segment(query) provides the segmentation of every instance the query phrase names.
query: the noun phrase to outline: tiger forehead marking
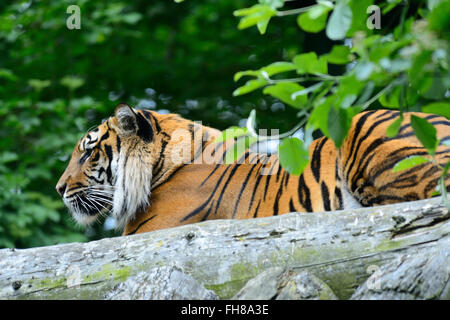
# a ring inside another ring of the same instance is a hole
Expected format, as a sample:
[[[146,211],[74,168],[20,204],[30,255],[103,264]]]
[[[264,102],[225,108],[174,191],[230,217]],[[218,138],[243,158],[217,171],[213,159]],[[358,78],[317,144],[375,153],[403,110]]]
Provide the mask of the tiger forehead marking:
[[[441,141],[434,158],[441,167],[450,160],[450,147],[442,142],[450,138],[450,122],[444,117],[420,113],[404,113],[404,119],[396,137],[388,138],[385,133],[388,126],[399,117],[399,112],[390,110],[369,111],[358,114],[353,119],[350,130],[340,149],[336,149],[333,142],[324,136],[311,143],[309,155],[310,162],[300,176],[293,176],[279,166],[279,158],[275,155],[258,154],[248,149],[236,163],[228,165],[223,163],[233,143],[214,143],[215,137],[221,134],[217,129],[210,128],[172,114],[161,115],[151,111],[136,111],[124,103],[116,107],[115,115],[80,139],[67,168],[56,187],[72,214],[79,223],[86,224],[94,222],[99,215],[110,212],[125,234],[139,233],[212,219],[241,219],[270,216],[295,211],[326,211],[415,200],[431,197],[440,177],[441,170],[431,161],[405,171],[394,173],[392,169],[396,163],[410,156],[419,155],[428,157],[427,153],[415,136],[410,123],[411,114],[424,118],[437,128],[437,138]],[[450,175],[445,178],[445,185],[450,189]]]

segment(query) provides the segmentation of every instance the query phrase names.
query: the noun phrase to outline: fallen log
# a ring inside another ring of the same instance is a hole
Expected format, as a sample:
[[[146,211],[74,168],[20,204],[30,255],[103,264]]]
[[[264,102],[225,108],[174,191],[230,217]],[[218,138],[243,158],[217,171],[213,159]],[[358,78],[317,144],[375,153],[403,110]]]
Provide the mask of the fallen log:
[[[418,257],[433,254],[448,256],[450,239],[450,214],[439,198],[378,207],[318,213],[292,213],[274,217],[244,220],[215,220],[137,235],[104,239],[85,243],[73,243],[29,249],[0,249],[0,299],[102,299],[117,295],[112,294],[114,287],[147,270],[160,275],[165,272],[155,272],[156,268],[175,268],[176,272],[184,273],[196,287],[199,283],[207,290],[200,295],[223,298],[231,298],[250,280],[268,268],[280,267],[298,272],[306,271],[324,282],[339,299],[347,299],[351,297],[373,272],[405,255]],[[424,298],[411,290],[412,294],[407,298]],[[389,281],[401,281],[390,274]],[[364,297],[362,291],[354,297]],[[450,299],[444,295],[437,298]]]

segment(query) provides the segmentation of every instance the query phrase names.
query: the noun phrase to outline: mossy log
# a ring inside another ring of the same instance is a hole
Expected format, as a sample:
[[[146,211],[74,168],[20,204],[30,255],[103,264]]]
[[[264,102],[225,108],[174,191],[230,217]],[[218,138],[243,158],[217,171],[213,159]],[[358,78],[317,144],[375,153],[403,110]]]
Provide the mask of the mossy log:
[[[397,260],[404,256],[449,257],[450,243],[450,214],[439,198],[370,208],[318,213],[292,213],[274,217],[245,220],[215,220],[137,235],[104,239],[85,243],[74,243],[27,249],[0,249],[0,299],[103,299],[109,296],[112,289],[127,279],[144,271],[162,267],[174,267],[196,281],[209,291],[213,291],[220,298],[231,298],[252,278],[268,268],[281,267],[301,272],[307,271],[325,283],[339,299],[349,299],[362,284],[372,273],[391,263],[389,277],[390,287],[395,287],[395,281],[404,281],[409,272],[392,273]],[[407,298],[422,298],[426,297],[449,298],[445,296],[414,295],[414,289]],[[360,288],[355,297],[367,297]],[[444,285],[449,282],[448,274],[443,276]],[[417,268],[417,264],[412,263],[412,268]]]

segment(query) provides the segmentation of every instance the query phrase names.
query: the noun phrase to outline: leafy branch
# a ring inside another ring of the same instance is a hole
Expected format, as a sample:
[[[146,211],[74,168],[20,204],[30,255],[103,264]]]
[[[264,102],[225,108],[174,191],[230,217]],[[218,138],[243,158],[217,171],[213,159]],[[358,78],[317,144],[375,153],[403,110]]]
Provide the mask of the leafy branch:
[[[297,24],[304,32],[315,33],[324,31],[330,40],[346,40],[345,45],[334,45],[329,53],[319,56],[314,52],[298,54],[289,61],[275,62],[259,69],[242,71],[235,74],[234,80],[238,81],[245,76],[251,78],[233,92],[234,96],[244,95],[259,89],[286,104],[299,110],[298,116],[302,118],[297,126],[285,134],[274,136],[273,139],[284,139],[279,146],[280,163],[287,163],[286,169],[292,173],[301,173],[300,167],[304,166],[308,142],[299,142],[290,137],[295,131],[304,126],[309,130],[319,129],[339,147],[346,137],[353,115],[370,107],[382,107],[407,111],[419,111],[437,114],[450,118],[450,107],[448,92],[450,85],[449,65],[450,61],[448,27],[450,19],[450,2],[441,0],[425,1],[410,14],[408,3],[398,0],[394,0],[382,5],[382,13],[386,14],[399,7],[398,23],[394,27],[377,29],[369,26],[368,8],[374,5],[374,0],[350,0],[322,1],[318,0],[316,4],[300,8],[281,10],[286,1],[272,0],[261,0],[252,7],[236,10],[233,14],[241,19],[237,27],[242,30],[256,25],[261,34],[265,33],[271,18],[298,15]],[[450,165],[440,166],[434,157],[438,143],[434,127],[424,119],[413,117],[412,124],[416,136],[427,150],[431,158],[407,158],[395,167],[405,170],[426,161],[433,161],[442,172],[440,187],[442,195],[446,193],[444,180]],[[250,115],[245,134],[265,141],[272,137],[259,137],[255,132],[254,110]],[[401,117],[389,126],[386,133],[390,137],[396,136],[404,117],[401,112]],[[339,75],[331,75],[328,71],[328,64],[345,65],[345,72]],[[295,72],[298,76],[289,76]],[[292,163],[301,163],[297,167]]]
[[[429,0],[422,3],[411,14],[409,3],[401,0],[393,0],[374,7],[374,0],[339,0],[333,1],[317,0],[316,4],[299,8],[280,10],[288,0],[259,0],[256,5],[234,11],[234,15],[240,18],[238,29],[244,29],[256,26],[261,34],[265,34],[272,18],[297,15],[297,24],[304,32],[317,33],[324,30],[328,38],[337,41],[347,40],[344,45],[334,45],[329,53],[319,56],[314,52],[298,54],[289,61],[278,61],[256,70],[239,71],[234,77],[235,83],[244,77],[251,77],[232,94],[238,96],[250,93],[258,89],[288,105],[299,110],[300,121],[294,128],[283,134],[272,136],[259,136],[256,132],[255,109],[250,113],[246,128],[233,128],[231,133],[234,138],[242,136],[261,141],[276,139],[283,139],[279,147],[280,162],[290,173],[300,174],[308,161],[307,154],[310,141],[303,142],[290,136],[303,127],[310,131],[320,129],[324,135],[332,139],[337,147],[341,146],[349,130],[352,118],[355,114],[370,107],[381,107],[401,110],[401,116],[387,128],[387,136],[393,138],[397,133],[403,120],[403,111],[419,111],[437,114],[450,118],[450,106],[449,99],[450,75],[449,71],[450,59],[449,47],[450,3],[444,0]],[[447,206],[445,180],[450,166],[450,162],[443,166],[437,162],[435,156],[439,141],[436,135],[436,130],[426,119],[411,116],[411,124],[416,136],[428,152],[430,158],[412,157],[402,160],[394,167],[394,171],[405,170],[420,164],[431,161],[442,171],[439,187]],[[386,14],[399,7],[398,23],[393,27],[379,29],[369,23],[368,8],[378,8],[374,14]],[[328,71],[328,64],[345,65],[347,70],[341,75],[331,75]],[[288,76],[295,72],[298,76]]]

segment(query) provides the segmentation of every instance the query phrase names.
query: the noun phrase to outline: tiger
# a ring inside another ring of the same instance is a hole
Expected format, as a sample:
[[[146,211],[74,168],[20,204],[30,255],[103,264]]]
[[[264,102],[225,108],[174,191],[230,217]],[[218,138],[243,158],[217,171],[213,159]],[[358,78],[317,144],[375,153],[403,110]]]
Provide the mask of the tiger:
[[[375,206],[423,199],[432,197],[442,174],[441,168],[450,160],[450,121],[442,116],[417,112],[403,112],[403,120],[396,136],[391,138],[386,135],[387,127],[401,115],[397,110],[375,110],[361,112],[353,117],[350,129],[340,148],[336,148],[333,140],[323,136],[313,141],[309,147],[309,163],[299,176],[292,175],[280,166],[278,155],[258,153],[247,149],[239,159],[229,165],[223,161],[234,140],[218,141],[221,131],[184,118],[176,114],[162,114],[149,110],[138,110],[120,102],[112,116],[86,134],[77,142],[67,167],[55,187],[76,222],[88,226],[109,213],[115,219],[117,227],[125,236],[216,219],[244,219],[274,216],[292,212],[316,212]],[[423,118],[436,127],[439,143],[433,160],[399,172],[393,172],[393,167],[400,161],[412,156],[430,157],[416,137],[410,122],[411,114]],[[447,191],[450,185],[450,174],[444,180]]]

